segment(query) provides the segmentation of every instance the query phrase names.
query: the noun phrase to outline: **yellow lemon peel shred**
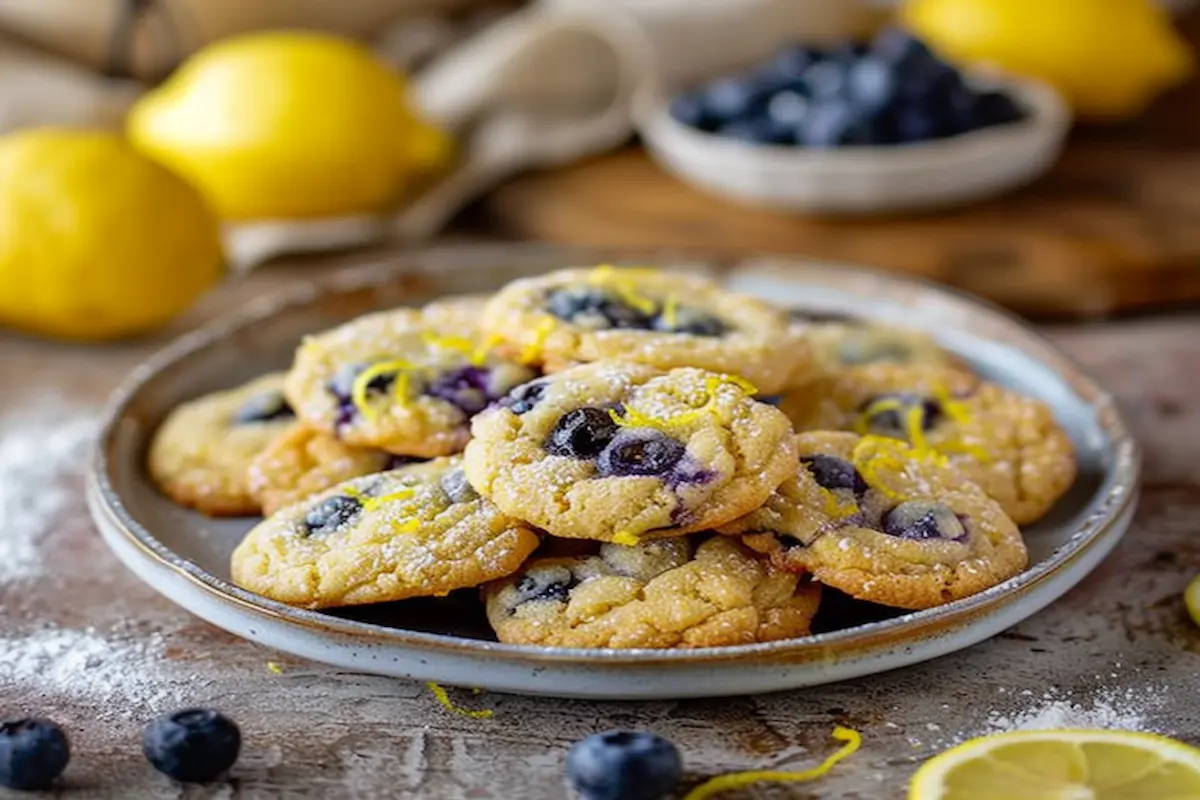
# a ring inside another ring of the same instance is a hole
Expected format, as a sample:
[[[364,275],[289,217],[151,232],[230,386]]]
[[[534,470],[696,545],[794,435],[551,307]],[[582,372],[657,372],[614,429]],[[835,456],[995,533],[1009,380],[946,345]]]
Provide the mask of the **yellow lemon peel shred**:
[[[832,737],[846,743],[819,765],[811,769],[799,772],[766,770],[732,773],[715,777],[699,785],[684,795],[683,800],[702,800],[733,789],[741,788],[754,783],[767,781],[774,782],[795,783],[808,782],[825,776],[839,763],[857,751],[861,745],[861,735],[855,730],[838,725],[834,730]]]
[[[481,346],[471,339],[467,337],[440,334],[430,331],[422,333],[421,338],[428,345],[458,352],[465,356],[475,366],[482,364],[487,355],[487,349],[481,350]]]
[[[494,716],[494,712],[488,709],[474,710],[467,709],[457,706],[451,701],[445,688],[435,682],[429,681],[426,685],[433,694],[438,703],[451,712],[468,718],[477,719],[490,718]],[[478,690],[474,690],[474,694],[478,694]]]
[[[282,674],[284,671],[281,666],[277,663],[273,661],[266,661],[266,668],[271,672],[275,674]]]
[[[612,542],[620,545],[633,547],[639,544],[640,540],[637,534],[631,531],[624,530],[615,534],[612,539]]]
[[[356,408],[370,421],[376,421],[379,415],[377,410],[371,406],[367,399],[368,387],[372,380],[382,375],[395,372],[398,376],[391,394],[396,401],[402,405],[407,402],[409,385],[409,371],[417,368],[412,363],[402,359],[393,359],[372,364],[356,377],[352,385],[351,399]]]
[[[643,269],[617,269],[610,265],[602,265],[593,269],[589,276],[589,281],[613,290],[627,305],[644,314],[654,314],[658,309],[658,303],[640,291],[637,284],[638,278],[657,274],[657,270]]]
[[[376,497],[366,495],[354,487],[348,487],[345,491],[346,495],[358,500],[365,511],[373,511],[389,503],[413,499],[416,490],[408,487],[402,487],[388,494]],[[411,533],[419,528],[420,522],[415,518],[409,518],[393,528],[396,533]],[[409,504],[400,509],[405,516],[413,517],[417,509],[414,505]]]
[[[678,296],[674,293],[670,293],[664,303],[661,314],[663,322],[669,330],[673,330],[676,328],[678,319]]]
[[[533,341],[524,347],[518,357],[519,362],[528,365],[541,359],[545,343],[557,324],[553,318],[547,317],[540,322],[535,330]]]

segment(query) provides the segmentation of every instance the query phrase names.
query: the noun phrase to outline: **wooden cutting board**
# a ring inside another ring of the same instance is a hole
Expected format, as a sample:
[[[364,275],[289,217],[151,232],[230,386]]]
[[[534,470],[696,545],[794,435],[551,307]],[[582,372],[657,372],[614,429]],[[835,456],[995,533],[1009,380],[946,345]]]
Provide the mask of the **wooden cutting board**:
[[[523,176],[490,195],[479,208],[486,231],[511,237],[574,244],[695,247],[699,249],[801,253],[819,259],[872,265],[949,284],[978,294],[1023,313],[1038,316],[1090,316],[1200,302],[1200,81],[1169,94],[1135,124],[1106,129],[1076,131],[1061,162],[1038,183],[1008,196],[962,209],[917,217],[840,220],[796,216],[743,207],[705,195],[658,170],[637,146],[558,171]],[[1191,41],[1200,43],[1200,14],[1191,14],[1183,23]]]

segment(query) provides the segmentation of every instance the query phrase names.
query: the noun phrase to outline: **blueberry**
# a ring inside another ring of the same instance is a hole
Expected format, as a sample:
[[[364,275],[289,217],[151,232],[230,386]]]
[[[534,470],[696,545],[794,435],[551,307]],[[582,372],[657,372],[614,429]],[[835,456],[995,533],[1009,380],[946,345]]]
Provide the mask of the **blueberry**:
[[[546,451],[553,455],[575,458],[588,459],[598,456],[617,434],[617,426],[608,412],[602,409],[593,407],[584,407],[567,412],[560,418],[546,440],[543,446]]]
[[[946,129],[937,115],[927,107],[916,104],[908,104],[896,109],[893,119],[897,140],[902,143],[917,143],[939,138]]]
[[[674,119],[684,125],[704,130],[711,130],[713,121],[701,94],[696,92],[687,92],[676,95],[669,104],[669,112]]]
[[[752,76],[718,78],[704,89],[704,103],[714,122],[731,122],[745,117],[756,111],[762,100],[764,91],[767,87]]]
[[[800,459],[818,484],[828,490],[850,490],[856,495],[865,494],[869,487],[865,480],[853,464],[840,458],[821,454],[814,454]]]
[[[870,52],[870,44],[856,41],[841,41],[831,47],[826,54],[826,59],[848,67]]]
[[[564,603],[568,601],[570,590],[579,583],[569,569],[561,565],[544,565],[531,569],[521,577],[516,586],[518,597],[518,604],[528,602],[549,600]]]
[[[356,498],[344,495],[335,495],[324,500],[309,510],[304,519],[304,524],[308,535],[332,533],[355,517],[362,508],[362,503]]]
[[[961,520],[948,506],[936,502],[921,500],[913,500],[900,503],[884,515],[882,521],[883,532],[896,537],[913,540],[926,540],[943,539],[960,541],[966,538],[966,530]]]
[[[934,57],[927,45],[907,30],[897,27],[890,27],[881,31],[872,42],[868,52],[888,63],[903,66],[921,62]]]
[[[811,66],[805,71],[802,80],[812,98],[816,100],[828,100],[841,97],[846,90],[848,72],[845,65],[834,61],[822,61]]]
[[[798,81],[806,70],[811,66],[824,58],[826,54],[815,48],[798,44],[785,47],[763,68],[763,74],[777,77],[780,81],[788,83]]]
[[[894,68],[880,59],[867,56],[857,61],[849,69],[847,77],[848,92],[851,99],[858,108],[868,113],[875,113],[891,107],[896,100],[897,88],[897,81]]]
[[[295,416],[293,409],[289,405],[281,392],[273,391],[258,394],[251,397],[238,409],[233,418],[234,424],[250,424],[291,418]]]
[[[670,321],[663,315],[656,317],[653,324],[654,330],[705,337],[715,337],[723,335],[727,329],[723,322],[715,316],[694,308],[682,307],[677,309]]]
[[[797,135],[798,142],[806,147],[819,148],[833,148],[853,143],[860,121],[852,108],[844,102],[834,101],[814,105],[804,123],[800,128]]]
[[[662,476],[670,472],[682,459],[686,453],[686,447],[680,442],[657,430],[646,428],[627,428],[618,433],[600,454],[597,463],[598,472],[605,476]]]
[[[611,328],[644,329],[649,328],[649,317],[615,297],[591,287],[569,287],[554,291],[547,299],[546,308],[553,315],[568,322],[590,328]]]
[[[21,791],[35,791],[47,789],[51,784],[66,768],[70,755],[69,740],[59,725],[51,720],[39,718],[20,718],[0,722],[0,786]]]
[[[515,387],[503,401],[503,404],[518,416],[529,412],[541,401],[548,387],[544,382],[534,381]]]
[[[483,410],[488,404],[490,399],[487,392],[488,369],[476,366],[468,365],[443,372],[435,378],[425,390],[425,394],[444,400],[457,408],[468,416],[473,416]]]
[[[789,89],[775,93],[768,101],[766,111],[768,118],[777,124],[794,130],[798,126],[802,124],[808,113],[811,104],[809,98],[798,91]]]
[[[467,480],[465,473],[462,469],[458,468],[445,473],[441,478],[439,483],[443,491],[453,503],[464,503],[476,500],[479,496]]]
[[[650,733],[627,731],[611,731],[591,736],[576,743],[568,754],[566,762],[567,775],[573,788],[586,800],[657,800],[672,792],[678,785],[682,775],[682,760],[676,747],[666,739]]]
[[[882,401],[895,401],[899,407],[879,411],[871,415],[867,425],[872,433],[892,438],[908,439],[908,417],[914,407],[920,408],[920,423],[923,431],[930,431],[941,422],[943,415],[941,407],[936,400],[906,393],[878,394],[870,398],[863,404],[861,410],[865,412],[873,405]]]
[[[384,471],[388,471],[413,464],[418,463],[422,463],[425,459],[409,456],[392,454],[388,454],[387,460],[384,467]]]
[[[1012,98],[1003,92],[995,91],[989,91],[978,94],[977,102],[977,110],[980,126],[996,126],[1009,124],[1021,121],[1025,118],[1025,114]]]
[[[142,735],[143,752],[154,768],[176,781],[187,783],[209,783],[223,776],[236,762],[241,747],[241,736],[238,727],[230,720],[218,712],[208,709],[187,709],[159,717],[146,726]]]
[[[718,134],[724,137],[753,144],[788,144],[792,142],[793,136],[792,129],[788,126],[779,124],[776,120],[766,116],[755,116],[744,119],[738,119],[720,126],[717,130]]]

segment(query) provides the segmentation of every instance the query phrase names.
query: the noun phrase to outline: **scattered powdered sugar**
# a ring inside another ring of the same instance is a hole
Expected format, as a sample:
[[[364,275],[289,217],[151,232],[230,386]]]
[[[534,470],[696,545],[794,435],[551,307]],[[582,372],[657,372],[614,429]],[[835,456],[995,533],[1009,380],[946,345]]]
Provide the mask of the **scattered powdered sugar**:
[[[0,637],[0,695],[16,692],[33,696],[69,699],[75,703],[86,702],[101,716],[132,717],[143,713],[146,706],[157,707],[178,702],[188,686],[186,676],[172,681],[164,656],[162,634],[131,631],[126,636],[117,630],[106,636],[91,628],[81,630],[45,628],[21,634]]]
[[[86,464],[86,454],[96,427],[94,410],[71,407],[59,402],[38,402],[0,415],[0,521],[0,584],[39,575],[41,566],[36,544],[61,510],[67,506],[76,487],[66,484],[65,478],[82,474]]]
[[[1149,731],[1154,730],[1149,717],[1164,704],[1165,697],[1163,692],[1152,687],[1143,687],[1136,689],[1103,689],[1088,702],[1077,702],[1057,696],[1055,692],[1049,692],[1027,708],[1010,714],[991,713],[987,721],[988,733],[1028,730],[1062,729],[1067,728]]]

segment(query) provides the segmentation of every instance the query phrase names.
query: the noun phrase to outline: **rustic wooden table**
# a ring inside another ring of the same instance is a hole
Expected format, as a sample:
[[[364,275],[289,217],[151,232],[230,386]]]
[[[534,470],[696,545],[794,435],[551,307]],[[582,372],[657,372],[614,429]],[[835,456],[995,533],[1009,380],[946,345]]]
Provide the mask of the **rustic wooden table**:
[[[807,767],[835,748],[829,735],[835,724],[851,725],[863,733],[863,749],[818,784],[754,789],[741,797],[898,799],[918,763],[962,738],[1024,724],[1118,725],[1166,732],[1200,744],[1200,704],[1193,689],[1200,666],[1200,631],[1188,620],[1179,593],[1200,566],[1195,520],[1200,516],[1200,317],[1196,314],[1046,330],[1119,395],[1148,455],[1142,510],[1125,542],[1088,580],[1050,608],[993,640],[935,662],[844,684],[768,696],[685,702],[601,703],[455,693],[458,702],[494,709],[492,719],[467,719],[448,712],[422,684],[355,674],[282,656],[200,622],[141,584],[110,555],[87,518],[81,484],[87,434],[109,390],[165,338],[102,348],[49,343],[0,334],[0,713],[50,715],[70,728],[75,751],[63,795],[82,798],[564,798],[563,757],[572,741],[610,727],[651,729],[673,739],[684,751],[690,780],[733,769]],[[158,712],[193,704],[219,706],[240,722],[246,738],[243,758],[226,785],[182,791],[151,771],[140,754],[139,727]],[[310,267],[264,270],[208,299],[179,329],[281,284]]]

